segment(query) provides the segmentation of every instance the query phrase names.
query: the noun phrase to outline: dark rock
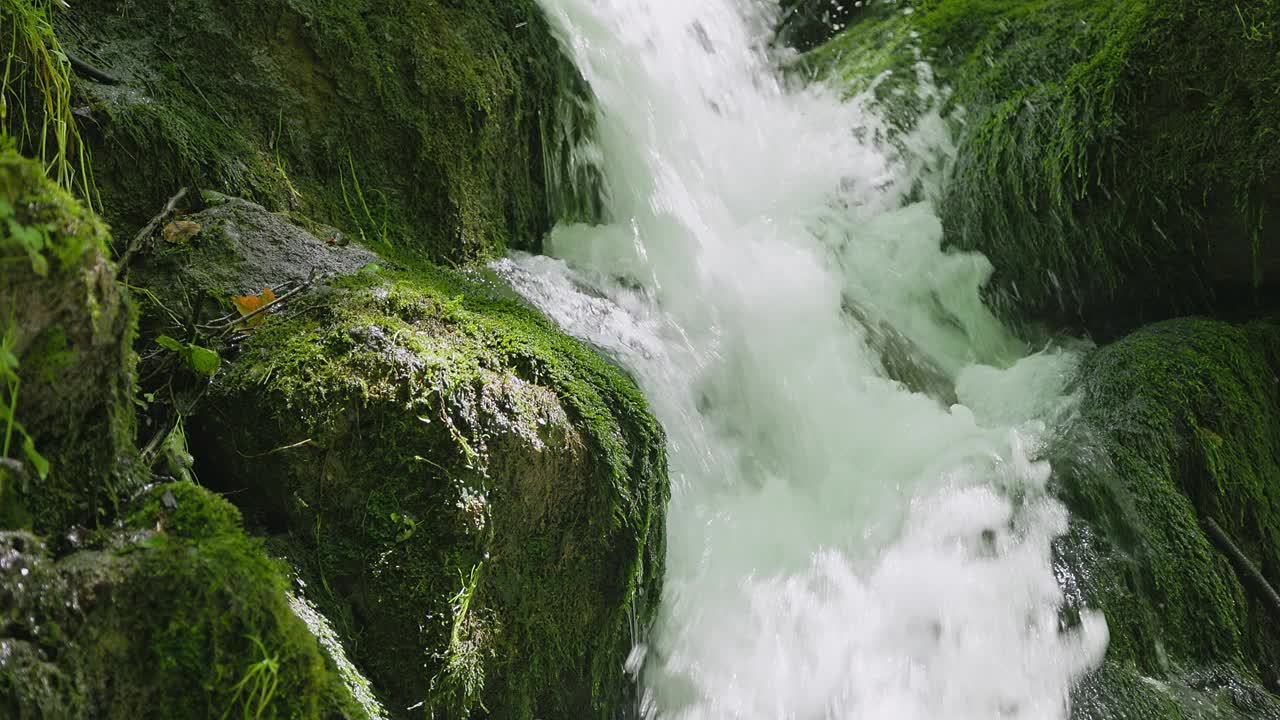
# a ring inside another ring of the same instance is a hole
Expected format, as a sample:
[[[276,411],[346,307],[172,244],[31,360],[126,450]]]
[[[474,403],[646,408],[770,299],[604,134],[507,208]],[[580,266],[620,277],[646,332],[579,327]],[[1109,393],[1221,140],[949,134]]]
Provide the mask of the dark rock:
[[[201,226],[200,233],[183,244],[156,243],[151,252],[138,258],[130,272],[130,281],[151,290],[164,308],[144,304],[145,318],[162,322],[170,312],[183,319],[190,317],[194,303],[202,299],[219,312],[229,308],[232,296],[253,295],[288,282],[301,282],[313,277],[327,277],[354,272],[379,258],[361,246],[329,244],[304,228],[290,214],[273,212],[245,200],[206,193],[207,208],[184,218]],[[340,231],[312,223],[310,227],[324,237],[332,237]],[[176,334],[177,328],[163,325],[159,328]]]
[[[217,299],[217,314],[229,309],[231,296],[306,278],[313,267],[333,277],[298,295],[222,352],[229,362],[185,426],[200,481],[226,493],[301,571],[316,607],[335,620],[337,633],[393,709],[424,703],[440,714],[460,717],[483,704],[494,717],[607,717],[624,706],[632,689],[622,667],[634,641],[632,628],[645,626],[659,591],[667,487],[663,436],[638,390],[622,372],[562,333],[493,278],[470,278],[427,265],[395,269],[357,245],[337,246],[246,200],[226,200],[189,217],[204,230],[188,243],[158,246],[130,276],[171,309],[188,312],[190,296]]]

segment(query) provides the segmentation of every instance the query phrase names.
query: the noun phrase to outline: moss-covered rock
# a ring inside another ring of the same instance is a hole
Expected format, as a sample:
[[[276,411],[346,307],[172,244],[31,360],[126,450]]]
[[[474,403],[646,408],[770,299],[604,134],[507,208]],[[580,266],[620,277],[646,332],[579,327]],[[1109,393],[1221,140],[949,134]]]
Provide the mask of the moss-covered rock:
[[[85,109],[82,129],[93,147],[94,171],[108,218],[117,229],[139,228],[182,185],[248,198],[276,210],[296,209],[388,249],[392,246],[453,264],[498,253],[507,246],[533,247],[557,214],[576,214],[569,149],[586,129],[585,86],[563,56],[534,0],[399,0],[376,3],[365,0],[291,0],[266,4],[245,0],[115,0],[74,4],[56,20],[64,44],[119,82],[109,83],[81,77],[76,96]]]
[[[1008,313],[1086,329],[1102,339],[1117,336],[1143,323],[1190,312],[1247,312],[1259,306],[1274,307],[1280,271],[1280,105],[1280,4],[1273,0],[1222,3],[1197,0],[903,0],[872,0],[850,29],[807,57],[805,62],[860,91],[870,87],[900,128],[928,109],[938,109],[955,122],[958,149],[939,205],[949,245],[983,251],[995,264],[992,298]],[[912,93],[918,60],[930,60],[938,80],[952,88],[950,95]]]
[[[1124,684],[1125,675],[1158,677],[1180,692],[1243,693],[1229,704],[1247,710],[1250,702],[1269,709],[1258,717],[1280,713],[1276,698],[1245,689],[1274,681],[1280,665],[1280,617],[1249,576],[1238,571],[1204,528],[1211,521],[1219,525],[1273,587],[1280,585],[1280,332],[1280,325],[1268,321],[1239,326],[1209,320],[1183,319],[1153,325],[1088,356],[1076,381],[1081,403],[1078,421],[1069,427],[1054,463],[1062,496],[1074,514],[1071,533],[1058,544],[1073,604],[1104,611],[1109,627],[1108,682]]]
[[[342,619],[356,658],[396,708],[423,702],[453,718],[484,706],[492,717],[611,717],[629,690],[622,669],[637,627],[644,626],[660,580],[666,488],[662,435],[638,391],[624,375],[501,291],[437,269],[348,277],[335,291],[305,300],[255,332],[193,426],[193,445],[201,474],[216,473],[269,530],[282,534],[282,548],[308,571],[319,605]]]
[[[139,481],[131,396],[134,380],[132,307],[116,286],[114,265],[107,258],[108,233],[99,219],[49,179],[38,164],[7,150],[0,152],[0,372],[0,453],[27,462],[26,470],[13,472],[0,491],[0,526],[56,533],[74,523],[93,524],[136,487]]]
[[[261,718],[368,718],[327,662],[318,643],[290,608],[283,566],[267,558],[260,543],[245,536],[234,506],[189,482],[154,487],[130,507],[122,525],[76,539],[77,550],[56,559],[37,537],[20,532],[0,536],[0,713],[15,719],[254,717]]]
[[[191,297],[212,299],[230,311],[230,295],[307,277],[309,265],[337,274],[289,299],[254,329],[234,333],[220,350],[230,367],[217,376],[185,426],[198,477],[234,498],[256,528],[271,536],[271,549],[295,562],[307,583],[307,599],[331,618],[354,662],[368,673],[389,707],[401,709],[424,703],[440,716],[461,717],[485,707],[490,717],[613,717],[631,691],[622,667],[659,591],[667,490],[663,436],[638,390],[625,375],[521,302],[494,277],[376,261],[362,248],[324,242],[263,208],[243,201],[227,201],[185,218],[201,227],[199,235],[143,258],[132,278],[148,286],[149,303],[188,313]],[[177,274],[185,278],[183,289],[161,286]],[[163,324],[165,311],[147,314]]]

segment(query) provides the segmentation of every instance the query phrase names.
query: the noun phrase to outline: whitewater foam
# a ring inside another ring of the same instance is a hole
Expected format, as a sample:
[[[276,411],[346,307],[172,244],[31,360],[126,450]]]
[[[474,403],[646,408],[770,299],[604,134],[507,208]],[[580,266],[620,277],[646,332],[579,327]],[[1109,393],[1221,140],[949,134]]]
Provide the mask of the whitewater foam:
[[[774,7],[736,0],[541,0],[599,103],[598,133],[583,157],[600,158],[609,224],[557,227],[545,241],[547,257],[520,255],[494,264],[513,286],[567,330],[612,354],[635,375],[668,432],[673,495],[668,522],[667,580],[656,626],[628,662],[644,688],[646,714],[667,718],[1045,718],[1066,718],[1071,683],[1102,659],[1106,624],[1094,613],[1072,630],[1060,629],[1061,593],[1053,572],[1051,542],[1066,529],[1066,512],[1045,490],[1052,470],[1040,457],[1047,422],[1067,403],[1062,384],[1076,358],[1067,351],[1032,354],[985,309],[977,291],[992,269],[980,255],[942,252],[940,224],[929,202],[904,203],[922,165],[863,139],[877,120],[858,99],[844,100],[823,86],[791,87],[771,68],[767,46]],[[963,405],[909,387],[893,375],[870,327],[891,326],[915,360],[941,373]],[[917,141],[934,148],[946,141],[939,136]]]

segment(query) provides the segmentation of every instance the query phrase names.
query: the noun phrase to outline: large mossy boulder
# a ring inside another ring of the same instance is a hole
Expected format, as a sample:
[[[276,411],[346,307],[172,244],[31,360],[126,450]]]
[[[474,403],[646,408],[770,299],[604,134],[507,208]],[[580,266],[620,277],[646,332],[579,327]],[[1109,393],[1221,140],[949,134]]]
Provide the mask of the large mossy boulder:
[[[96,72],[82,70],[75,89],[81,129],[93,150],[94,172],[108,219],[118,231],[134,232],[182,185],[247,198],[276,210],[297,210],[385,246],[396,245],[439,262],[459,263],[499,253],[509,245],[531,247],[557,216],[575,214],[570,149],[588,125],[584,84],[560,51],[535,0],[393,0],[292,0],[265,3],[249,0],[110,0],[78,3],[52,12],[62,42]]]
[[[76,523],[92,524],[114,511],[116,504],[138,486],[140,479],[134,439],[134,406],[131,400],[134,376],[132,308],[116,284],[115,268],[108,258],[109,235],[99,218],[46,177],[42,167],[10,150],[0,151],[0,338],[0,447],[24,468],[11,467],[0,489],[0,527],[55,532]]]
[[[193,425],[192,440],[201,476],[218,476],[221,487],[249,509],[311,579],[312,600],[342,622],[358,661],[395,708],[425,703],[446,717],[461,717],[484,706],[492,718],[612,717],[629,693],[624,662],[657,597],[661,568],[666,491],[662,434],[629,379],[511,297],[439,270],[418,270],[348,278],[255,331]]]
[[[232,717],[363,720],[372,717],[355,702],[306,626],[295,616],[288,600],[285,567],[267,557],[260,543],[245,536],[237,509],[208,491],[186,482],[154,487],[127,508],[121,524],[76,538],[73,550],[58,558],[38,537],[22,532],[0,533],[0,715],[17,720]]]
[[[1275,717],[1280,703],[1260,687],[1280,692],[1280,611],[1254,573],[1273,588],[1280,584],[1280,324],[1264,321],[1241,326],[1203,319],[1180,319],[1153,325],[1092,353],[1081,366],[1075,387],[1080,399],[1078,421],[1068,427],[1054,463],[1062,496],[1073,513],[1072,531],[1058,545],[1072,605],[1100,610],[1106,615],[1111,637],[1107,667],[1084,692],[1087,717],[1116,711],[1114,703],[1126,699],[1152,704],[1152,684],[1134,682],[1142,676],[1163,680],[1164,703],[1180,695],[1206,694],[1234,716]],[[1190,710],[1196,703],[1173,703],[1184,708],[1151,717],[1201,717]],[[1241,553],[1254,570],[1244,569],[1232,556]],[[1219,527],[1232,546],[1215,537],[1211,527]]]
[[[140,259],[132,278],[148,285],[154,298],[183,316],[193,298],[218,299],[229,311],[231,296],[306,278],[312,265],[330,274],[273,309],[260,324],[235,332],[220,349],[228,366],[213,380],[185,427],[198,478],[232,498],[277,554],[289,557],[306,583],[305,597],[332,619],[348,651],[393,711],[426,706],[440,717],[463,717],[482,710],[493,718],[614,717],[629,701],[634,686],[623,670],[628,656],[657,601],[664,550],[666,483],[663,435],[636,386],[624,373],[560,331],[493,277],[371,260],[368,250],[324,241],[259,206],[229,199],[183,219],[202,228],[196,236]],[[170,277],[184,277],[183,289],[161,286]],[[166,314],[146,313],[158,323]]]
[[[807,56],[803,62],[856,91],[869,90],[898,132],[911,128],[922,114],[936,110],[951,121],[956,146],[939,205],[949,246],[983,252],[995,266],[990,298],[1010,315],[1088,331],[1101,340],[1117,337],[1141,324],[1194,312],[1242,314],[1275,307],[1280,279],[1280,141],[1280,1],[1206,2],[1202,0],[870,0],[847,30]],[[917,92],[921,77],[936,79],[948,92]],[[929,60],[933,74],[920,75],[915,64]]]

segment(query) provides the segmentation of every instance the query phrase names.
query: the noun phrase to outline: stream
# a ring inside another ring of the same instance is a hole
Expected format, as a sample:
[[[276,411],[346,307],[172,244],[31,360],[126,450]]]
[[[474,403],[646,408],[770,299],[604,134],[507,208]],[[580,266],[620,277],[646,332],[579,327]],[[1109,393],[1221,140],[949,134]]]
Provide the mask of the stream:
[[[782,51],[769,48],[776,7],[749,0],[541,0],[565,48],[597,96],[598,128],[579,160],[596,163],[604,179],[606,224],[558,226],[545,241],[545,256],[513,255],[493,267],[567,331],[607,352],[636,378],[668,433],[671,480],[666,578],[656,621],[627,662],[640,687],[642,717],[707,720],[725,718],[938,720],[1066,718],[1072,684],[1101,661],[1107,644],[1107,624],[1094,612],[1068,630],[1058,620],[1063,597],[1051,545],[1067,528],[1066,510],[1045,490],[1053,469],[1040,458],[1048,432],[1074,401],[1062,388],[1080,356],[1069,349],[1026,347],[983,306],[978,291],[992,270],[984,257],[941,250],[942,228],[929,199],[948,146],[941,122],[926,117],[903,144],[878,143],[886,128],[861,96],[846,99],[834,88],[798,85],[777,71]],[[936,93],[922,64],[920,92]]]

